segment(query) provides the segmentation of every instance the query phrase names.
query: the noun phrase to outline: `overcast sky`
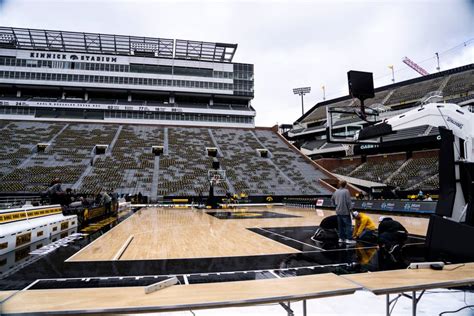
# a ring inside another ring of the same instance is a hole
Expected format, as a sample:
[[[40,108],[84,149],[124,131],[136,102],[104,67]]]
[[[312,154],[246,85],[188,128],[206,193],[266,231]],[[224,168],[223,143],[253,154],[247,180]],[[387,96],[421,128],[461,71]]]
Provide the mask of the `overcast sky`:
[[[394,65],[396,81],[417,77],[416,73],[401,62],[404,55],[417,62],[429,72],[436,72],[435,52],[439,52],[442,70],[474,62],[474,0],[418,1],[305,1],[298,0],[278,1],[179,1],[111,1],[103,0],[87,1],[69,0],[53,1],[33,0],[29,1],[9,0],[0,0],[0,25],[8,26],[106,33],[234,43],[239,44],[234,62],[251,63],[255,65],[255,97],[252,104],[257,111],[256,126],[271,126],[277,123],[293,123],[301,114],[300,98],[292,94],[292,87],[312,86],[312,92],[305,97],[305,110],[322,100],[322,86],[326,86],[326,100],[347,95],[347,71],[353,69],[373,72],[376,87],[391,83],[391,71],[387,65]]]

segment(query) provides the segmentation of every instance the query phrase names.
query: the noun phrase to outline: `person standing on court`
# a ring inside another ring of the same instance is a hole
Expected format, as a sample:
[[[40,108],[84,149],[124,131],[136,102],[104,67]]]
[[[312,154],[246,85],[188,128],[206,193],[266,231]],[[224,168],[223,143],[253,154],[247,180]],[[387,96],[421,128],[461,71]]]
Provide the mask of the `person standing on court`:
[[[336,207],[336,212],[338,223],[339,242],[342,243],[353,244],[356,242],[352,238],[352,222],[350,212],[352,207],[352,203],[350,194],[348,189],[346,188],[347,182],[343,180],[340,180],[338,186],[339,188],[334,192],[331,198],[332,202]]]

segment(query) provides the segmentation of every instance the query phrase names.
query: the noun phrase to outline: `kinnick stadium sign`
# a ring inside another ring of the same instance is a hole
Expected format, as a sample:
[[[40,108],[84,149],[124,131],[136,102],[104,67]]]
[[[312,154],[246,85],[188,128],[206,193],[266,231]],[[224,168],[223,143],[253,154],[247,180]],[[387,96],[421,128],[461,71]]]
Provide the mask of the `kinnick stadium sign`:
[[[91,55],[84,55],[57,53],[34,52],[30,52],[30,58],[48,59],[59,60],[83,61],[102,62],[110,62],[114,63],[118,61],[116,57],[103,56]]]

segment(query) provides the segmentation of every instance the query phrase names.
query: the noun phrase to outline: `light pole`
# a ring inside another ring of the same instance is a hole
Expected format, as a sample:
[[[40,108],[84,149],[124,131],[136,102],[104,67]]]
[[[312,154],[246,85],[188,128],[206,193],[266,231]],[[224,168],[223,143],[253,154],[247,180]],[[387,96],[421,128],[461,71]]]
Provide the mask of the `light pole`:
[[[394,83],[395,82],[394,73],[394,67],[395,66],[391,65],[387,67],[391,69],[392,77],[392,82]]]
[[[294,88],[293,91],[294,94],[297,94],[301,96],[302,116],[303,114],[304,116],[304,105],[303,96],[311,91],[311,87],[304,87],[300,88]]]
[[[440,67],[439,56],[438,52],[435,53],[437,60],[437,68],[436,68],[438,72],[440,71]]]
[[[320,88],[322,88],[323,94],[323,100],[325,100],[325,86],[324,85]]]

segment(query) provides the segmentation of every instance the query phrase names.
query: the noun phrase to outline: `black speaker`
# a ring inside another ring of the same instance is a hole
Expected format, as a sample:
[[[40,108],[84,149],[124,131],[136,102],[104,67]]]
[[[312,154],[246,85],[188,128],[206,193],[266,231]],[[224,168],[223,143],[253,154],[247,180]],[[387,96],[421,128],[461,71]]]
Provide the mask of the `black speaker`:
[[[373,74],[369,72],[354,71],[352,70],[347,73],[348,75],[349,94],[361,100],[365,100],[365,99],[374,97],[374,93]]]
[[[215,170],[218,170],[220,167],[220,162],[217,160],[213,160],[212,164],[212,168]]]

